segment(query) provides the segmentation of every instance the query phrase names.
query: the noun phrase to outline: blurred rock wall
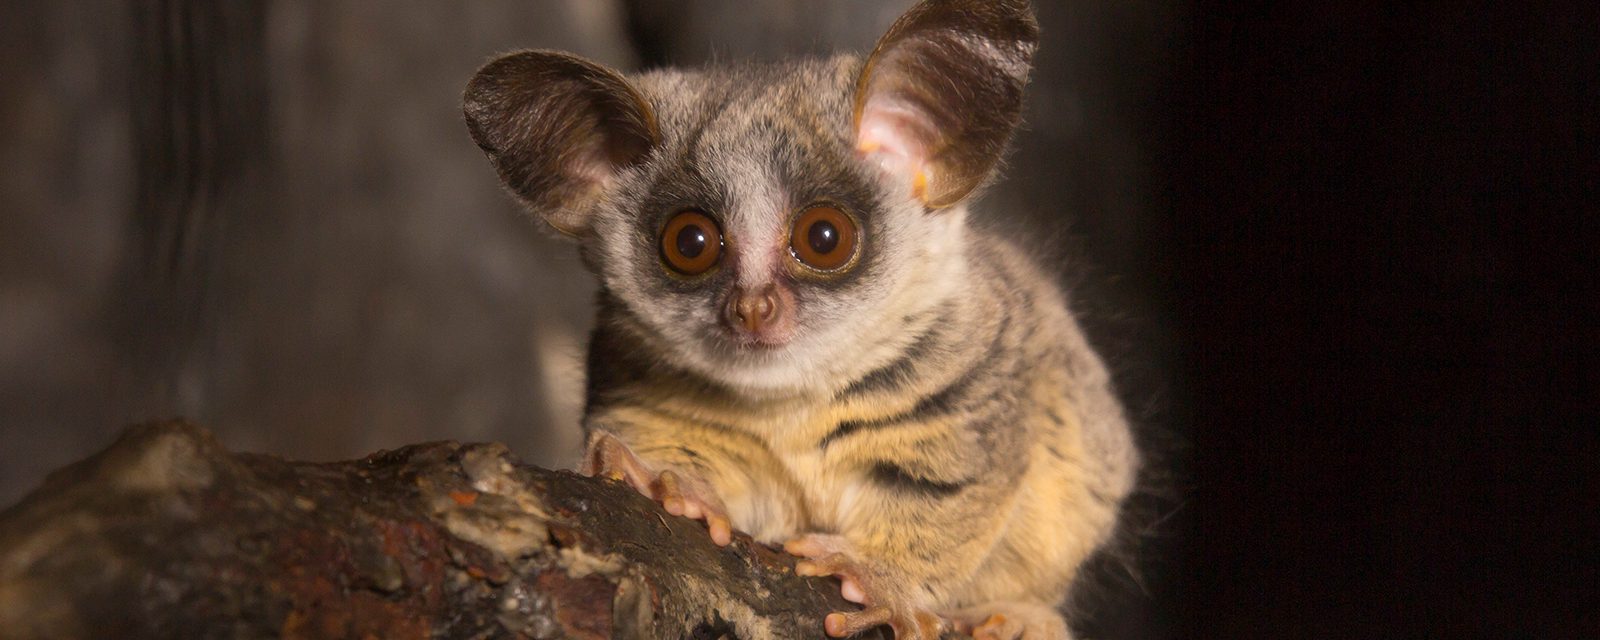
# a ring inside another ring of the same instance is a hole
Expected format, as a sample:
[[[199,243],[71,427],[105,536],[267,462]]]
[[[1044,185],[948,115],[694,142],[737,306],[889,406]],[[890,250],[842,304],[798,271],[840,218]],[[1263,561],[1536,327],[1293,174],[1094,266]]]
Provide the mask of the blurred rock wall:
[[[218,428],[231,447],[312,458],[338,458],[427,439],[504,440],[535,462],[559,467],[574,455],[580,359],[592,286],[570,249],[522,218],[465,132],[459,109],[460,90],[475,68],[496,52],[532,45],[568,49],[620,67],[635,65],[620,5],[593,0],[448,4],[283,1],[223,3],[247,9],[221,11],[204,2],[8,3],[4,8],[4,124],[0,128],[0,485],[0,503],[9,503],[53,468],[103,445],[125,423],[176,413]],[[262,76],[235,82],[204,57],[217,48],[236,53],[236,72]],[[150,210],[175,207],[192,229],[172,231]],[[257,52],[201,38],[247,37],[254,31]],[[240,88],[234,96],[193,86],[220,83]],[[162,122],[161,109],[204,122]],[[150,38],[153,31],[177,40],[163,49]],[[213,106],[188,104],[183,96],[198,93]],[[152,150],[151,137],[181,139]]]

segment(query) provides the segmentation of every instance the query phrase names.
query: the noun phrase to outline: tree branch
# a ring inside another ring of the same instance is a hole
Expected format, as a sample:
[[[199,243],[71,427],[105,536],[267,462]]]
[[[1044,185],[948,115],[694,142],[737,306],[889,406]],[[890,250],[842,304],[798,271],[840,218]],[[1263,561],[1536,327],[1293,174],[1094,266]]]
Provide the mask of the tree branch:
[[[319,464],[225,451],[209,433],[184,422],[133,427],[106,451],[54,473],[39,490],[0,515],[0,635],[9,638],[281,637],[286,638],[821,638],[824,614],[856,606],[842,600],[836,580],[795,577],[792,557],[738,534],[730,548],[716,548],[700,523],[665,514],[657,505],[619,483],[521,465],[499,444],[428,443],[380,453],[355,461]]]

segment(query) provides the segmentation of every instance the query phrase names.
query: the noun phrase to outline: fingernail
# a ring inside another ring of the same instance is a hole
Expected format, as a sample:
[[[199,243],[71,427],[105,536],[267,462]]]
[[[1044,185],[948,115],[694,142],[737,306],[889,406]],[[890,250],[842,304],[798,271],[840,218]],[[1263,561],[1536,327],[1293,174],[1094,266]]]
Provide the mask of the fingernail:
[[[865,598],[865,594],[857,583],[851,580],[847,580],[842,583],[841,594],[846,600],[860,604],[864,603]]]
[[[825,618],[825,630],[831,636],[836,637],[840,637],[844,635],[845,619],[843,615],[839,613],[830,613]]]

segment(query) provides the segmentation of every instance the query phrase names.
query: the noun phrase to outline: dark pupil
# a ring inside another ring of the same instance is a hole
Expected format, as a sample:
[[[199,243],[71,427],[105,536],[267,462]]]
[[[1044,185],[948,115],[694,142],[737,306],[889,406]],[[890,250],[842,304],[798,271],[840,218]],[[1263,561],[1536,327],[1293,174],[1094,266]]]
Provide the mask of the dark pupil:
[[[808,245],[819,254],[825,255],[830,253],[837,248],[839,241],[837,230],[829,221],[818,221],[810,226],[807,235]]]
[[[683,256],[690,259],[698,257],[706,248],[707,239],[703,230],[693,224],[681,229],[675,240],[677,251]]]

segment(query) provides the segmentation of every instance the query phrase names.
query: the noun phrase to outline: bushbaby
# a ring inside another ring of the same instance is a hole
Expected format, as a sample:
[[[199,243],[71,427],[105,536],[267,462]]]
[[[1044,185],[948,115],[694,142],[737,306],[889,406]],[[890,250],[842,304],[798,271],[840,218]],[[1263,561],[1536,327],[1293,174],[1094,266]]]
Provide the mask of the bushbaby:
[[[735,528],[803,557],[801,573],[839,576],[845,597],[866,607],[828,615],[821,626],[834,637],[889,623],[898,638],[933,638],[950,622],[984,637],[1067,638],[1068,629],[1058,609],[1083,561],[1109,537],[1140,462],[1104,364],[1086,341],[1058,286],[1008,239],[969,225],[969,202],[992,178],[1020,116],[1038,31],[1028,3],[1015,0],[925,0],[897,21],[869,55],[692,70],[664,69],[628,76],[566,53],[524,50],[483,66],[465,91],[468,128],[512,193],[536,216],[577,240],[584,263],[600,280],[598,323],[590,344],[584,471],[617,475],[676,514],[706,520],[712,539],[727,545]]]

